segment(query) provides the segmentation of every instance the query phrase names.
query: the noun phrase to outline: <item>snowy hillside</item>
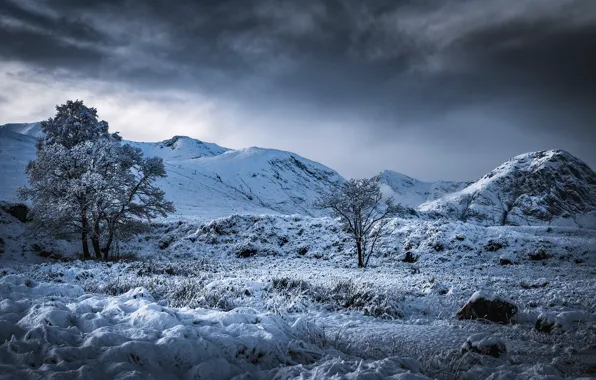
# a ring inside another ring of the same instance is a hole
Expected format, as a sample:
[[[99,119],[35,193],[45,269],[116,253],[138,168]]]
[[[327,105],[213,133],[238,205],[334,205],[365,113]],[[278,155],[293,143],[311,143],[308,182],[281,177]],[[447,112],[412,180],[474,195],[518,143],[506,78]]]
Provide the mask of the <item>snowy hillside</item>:
[[[312,209],[312,204],[315,199],[343,181],[342,177],[331,169],[292,153],[270,149],[250,148],[235,151],[187,137],[176,136],[171,139],[155,143],[127,142],[141,149],[146,156],[158,156],[163,158],[169,176],[157,182],[166,193],[167,197],[173,201],[177,209],[176,218],[209,218],[237,214],[257,213],[270,214],[294,214],[317,215],[322,212]],[[0,188],[0,200],[16,201],[16,189],[26,183],[24,171],[27,162],[35,157],[35,137],[40,133],[38,124],[9,124],[0,128],[2,135],[0,143],[0,171],[4,179]],[[24,135],[17,132],[25,132],[30,135]]]
[[[160,142],[153,143],[137,142],[128,141],[128,143],[141,149],[146,157],[157,156],[161,157],[166,161],[173,160],[194,159],[204,157],[212,157],[224,153],[230,150],[212,143],[208,143],[185,136],[174,136],[173,138]]]
[[[43,133],[42,132],[40,127],[41,123],[39,122],[35,122],[33,123],[11,123],[0,126],[0,131],[8,131],[29,136],[36,138],[41,137]]]
[[[312,208],[313,201],[320,195],[343,181],[342,177],[333,170],[289,152],[254,147],[235,151],[228,151],[219,155],[195,159],[165,160],[168,177],[159,183],[168,196],[176,205],[179,214],[190,217],[213,217],[234,214],[259,213],[304,214],[308,215],[317,214]]]
[[[31,159],[35,157],[35,144],[36,138],[34,137],[14,132],[9,128],[0,128],[0,176],[3,180],[0,180],[0,200],[13,201],[17,201],[16,192],[17,188],[25,184],[27,180],[24,170],[27,164]]]
[[[501,165],[474,183],[460,191],[421,205],[418,209],[425,213],[487,225],[534,225],[547,224],[596,228],[596,174],[582,161],[562,150],[550,150],[519,155]]]
[[[446,181],[426,182],[418,180],[397,172],[387,170],[382,172],[379,176],[381,180],[381,188],[385,196],[392,197],[403,206],[414,208],[426,202],[435,200],[449,193],[455,192],[464,188],[469,183]]]

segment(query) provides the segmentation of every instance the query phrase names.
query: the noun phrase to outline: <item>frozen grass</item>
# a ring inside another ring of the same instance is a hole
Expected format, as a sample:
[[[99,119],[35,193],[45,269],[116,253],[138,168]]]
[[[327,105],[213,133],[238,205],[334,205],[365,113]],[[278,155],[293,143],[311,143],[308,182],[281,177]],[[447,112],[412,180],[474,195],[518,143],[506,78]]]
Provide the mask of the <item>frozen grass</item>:
[[[16,274],[31,282],[28,287],[52,289],[54,285],[79,287],[75,299],[66,304],[73,306],[90,297],[115,302],[142,288],[151,296],[153,307],[178,313],[210,311],[219,315],[258,315],[257,319],[271,317],[285,326],[283,330],[304,346],[286,351],[288,358],[283,370],[250,367],[247,371],[267,377],[331,377],[335,368],[341,368],[340,373],[399,373],[406,368],[433,378],[485,378],[495,374],[517,378],[570,377],[590,374],[588,346],[596,341],[595,313],[596,271],[593,248],[596,241],[594,232],[562,228],[524,227],[490,228],[452,223],[398,221],[399,227],[391,238],[384,240],[369,269],[356,269],[351,245],[333,220],[291,216],[236,216],[203,223],[170,223],[157,225],[152,232],[124,245],[122,251],[137,254],[139,261],[111,263],[85,261],[24,263],[15,260],[0,269],[0,279]],[[476,290],[485,290],[513,301],[520,309],[519,324],[506,326],[456,320],[455,313]],[[473,353],[462,355],[460,348],[468,337],[479,332],[487,332],[503,339],[507,344],[509,356],[505,358],[487,358]],[[562,323],[549,334],[537,332],[534,327],[539,314],[547,312]],[[233,359],[234,365],[261,361],[259,350],[252,347]],[[8,250],[22,249],[24,239],[18,240],[19,233],[16,229],[4,238]],[[505,254],[514,258],[515,265],[500,265],[499,258]],[[529,252],[548,252],[544,260],[533,260]],[[419,258],[416,263],[402,262],[407,251]],[[15,317],[0,307],[0,322]],[[32,299],[27,307],[44,304],[48,299]],[[66,243],[54,243],[55,249],[65,249]],[[139,320],[136,333],[140,333],[145,322]],[[246,247],[251,247],[249,255],[240,254]],[[364,359],[361,368],[354,364]],[[300,368],[287,363],[302,363]]]

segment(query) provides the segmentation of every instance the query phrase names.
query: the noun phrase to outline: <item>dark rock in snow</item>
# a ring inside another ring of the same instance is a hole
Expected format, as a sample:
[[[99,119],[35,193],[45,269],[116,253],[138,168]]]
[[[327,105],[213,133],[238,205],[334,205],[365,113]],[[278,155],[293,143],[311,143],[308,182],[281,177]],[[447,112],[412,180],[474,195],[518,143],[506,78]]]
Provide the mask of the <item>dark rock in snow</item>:
[[[457,314],[457,316],[460,320],[471,319],[481,319],[497,323],[503,323],[505,324],[512,323],[512,318],[517,314],[518,308],[514,304],[488,293],[477,291],[472,296]]]
[[[484,250],[488,252],[495,252],[505,247],[507,243],[491,240],[490,239],[484,247]]]
[[[540,332],[549,333],[553,330],[553,328],[555,325],[556,321],[555,314],[551,313],[543,313],[539,315],[535,324],[535,329]]]
[[[18,220],[23,223],[27,222],[30,220],[27,216],[29,212],[29,207],[24,204],[17,204],[3,203],[0,207],[9,214],[14,217]]]
[[[499,264],[502,265],[512,265],[515,263],[508,258],[506,257],[501,257],[499,260]]]
[[[409,252],[406,252],[404,257],[402,260],[402,262],[411,263],[415,263],[418,259],[412,252],[408,251]]]
[[[462,346],[462,353],[472,352],[497,358],[507,354],[507,347],[503,340],[499,338],[491,336],[489,333],[481,333],[470,336]]]
[[[535,261],[539,261],[547,259],[550,257],[544,250],[538,250],[537,252],[531,253],[528,254],[529,259]]]
[[[258,253],[258,251],[255,247],[251,245],[241,244],[236,249],[236,253],[235,253],[237,258],[246,258],[254,256]]]
[[[158,247],[163,250],[164,249],[168,248],[174,240],[175,239],[173,235],[166,235],[158,241]]]

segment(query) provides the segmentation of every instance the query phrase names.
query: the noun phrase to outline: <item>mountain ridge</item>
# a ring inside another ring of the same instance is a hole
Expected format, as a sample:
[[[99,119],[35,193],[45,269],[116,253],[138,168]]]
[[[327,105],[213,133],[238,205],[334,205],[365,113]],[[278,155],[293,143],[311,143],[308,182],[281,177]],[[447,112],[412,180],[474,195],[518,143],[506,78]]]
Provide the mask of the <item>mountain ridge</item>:
[[[587,164],[564,150],[555,149],[526,153],[513,157],[462,190],[446,195],[439,199],[421,204],[417,209],[423,213],[486,225],[525,225],[548,224],[596,228],[596,174]]]
[[[456,220],[483,225],[554,225],[596,228],[596,175],[587,164],[564,150],[547,150],[518,155],[500,165],[476,181],[468,182],[444,181],[425,182],[388,169],[380,173],[381,189],[385,197],[393,196],[398,204],[416,210],[418,218]],[[126,142],[141,149],[145,155],[162,157],[169,176],[158,183],[174,201],[179,211],[176,217],[208,218],[239,214],[301,214],[313,216],[324,215],[324,211],[315,209],[313,205],[315,199],[341,184],[345,179],[332,169],[291,152],[255,147],[234,150],[185,136],[176,136],[160,142]],[[15,200],[15,189],[27,182],[24,171],[27,162],[35,157],[34,142],[41,132],[39,123],[14,124],[0,125],[0,159],[0,174],[9,179],[0,186],[0,200]]]

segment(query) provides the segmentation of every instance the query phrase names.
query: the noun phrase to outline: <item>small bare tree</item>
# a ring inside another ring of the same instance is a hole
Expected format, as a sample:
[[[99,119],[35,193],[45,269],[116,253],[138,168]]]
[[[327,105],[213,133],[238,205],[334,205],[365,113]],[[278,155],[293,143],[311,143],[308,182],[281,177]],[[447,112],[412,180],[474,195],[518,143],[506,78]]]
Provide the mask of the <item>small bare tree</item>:
[[[343,229],[354,238],[358,257],[358,267],[366,267],[370,258],[373,254],[376,245],[380,238],[390,232],[387,228],[391,221],[391,217],[397,214],[402,209],[393,203],[393,199],[389,198],[384,200],[380,189],[379,176],[368,179],[351,179],[340,186],[333,192],[318,199],[315,203],[315,207],[323,209],[329,209],[334,217],[340,219]]]

